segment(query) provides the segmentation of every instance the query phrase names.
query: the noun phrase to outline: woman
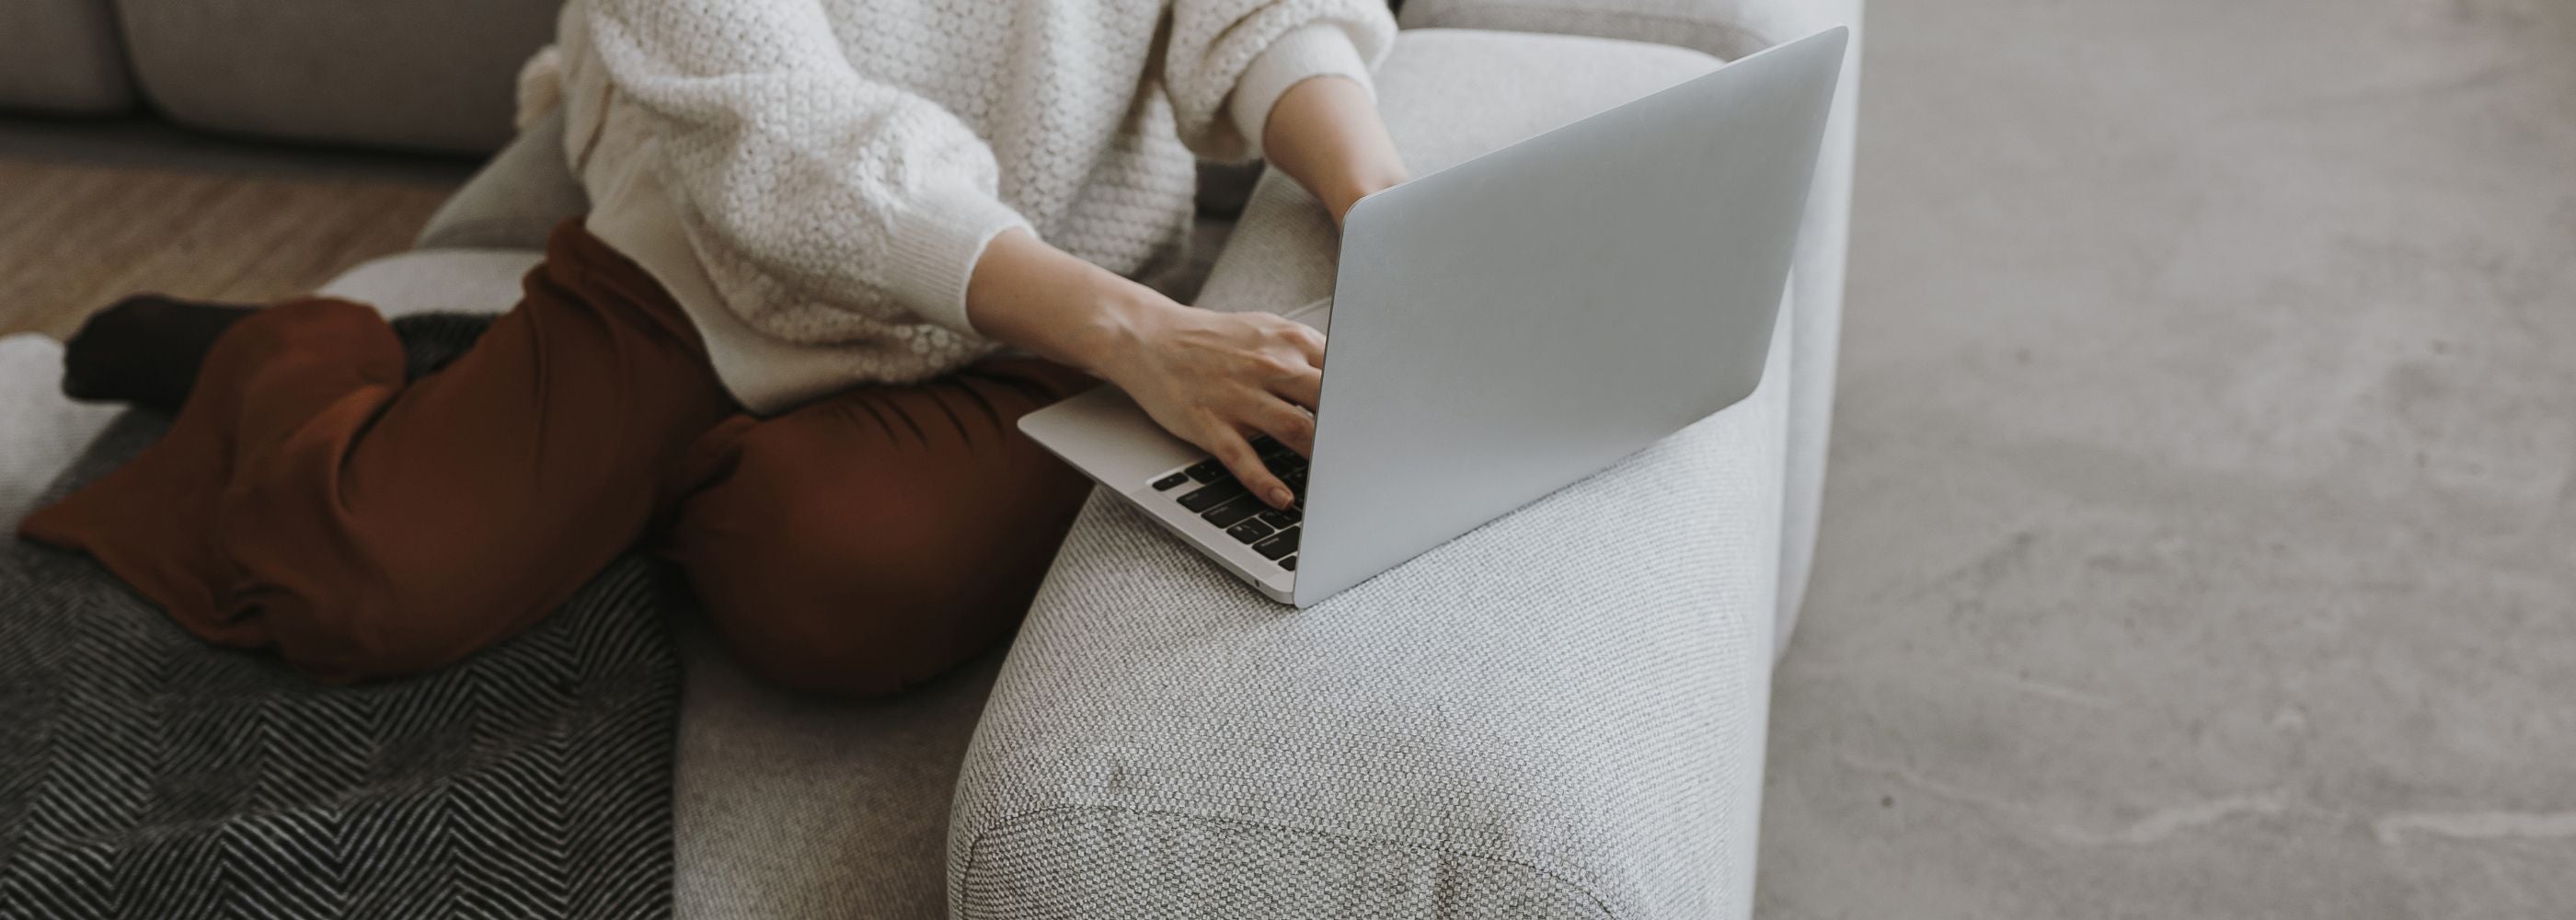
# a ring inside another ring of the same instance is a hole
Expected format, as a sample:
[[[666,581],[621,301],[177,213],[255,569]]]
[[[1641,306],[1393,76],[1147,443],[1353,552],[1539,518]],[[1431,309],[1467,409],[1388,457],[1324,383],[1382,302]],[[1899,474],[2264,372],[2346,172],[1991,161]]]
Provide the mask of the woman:
[[[436,668],[525,629],[639,539],[683,567],[715,626],[745,665],[791,687],[843,694],[881,694],[924,680],[1002,639],[1018,622],[1087,488],[1014,431],[1016,417],[1102,378],[1122,387],[1173,433],[1210,451],[1274,506],[1292,499],[1246,444],[1255,433],[1307,450],[1323,341],[1309,329],[1265,314],[1220,314],[1181,305],[1129,278],[1175,253],[1190,218],[1194,158],[1264,158],[1306,187],[1338,221],[1354,202],[1405,177],[1367,84],[1394,26],[1375,0],[1122,0],[877,4],[862,0],[573,0],[561,14],[559,87],[570,164],[590,191],[594,212],[557,230],[521,301],[441,370],[407,381],[403,340],[369,307],[325,298],[250,310],[137,298],[99,314],[70,343],[65,387],[75,395],[182,407],[167,436],[123,467],[24,522],[27,537],[91,553],[197,634],[227,645],[268,648],[324,681],[358,681]]]

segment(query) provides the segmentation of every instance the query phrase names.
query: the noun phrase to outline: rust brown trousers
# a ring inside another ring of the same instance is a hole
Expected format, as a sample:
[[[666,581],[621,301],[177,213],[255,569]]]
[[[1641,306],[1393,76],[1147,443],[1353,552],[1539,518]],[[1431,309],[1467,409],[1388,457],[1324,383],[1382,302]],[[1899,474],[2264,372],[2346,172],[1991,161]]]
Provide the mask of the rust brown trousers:
[[[404,351],[384,319],[369,306],[326,298],[280,303],[236,323],[217,340],[169,433],[127,464],[23,522],[26,537],[90,553],[194,633],[219,644],[268,648],[318,679],[353,682],[437,668],[528,628],[639,540],[682,566],[717,632],[746,666],[790,687],[852,695],[886,693],[923,680],[1002,640],[1014,629],[1087,491],[1085,481],[1016,432],[1016,418],[1092,382],[1072,369],[1034,359],[994,358],[922,385],[858,387],[765,419],[745,414],[719,384],[691,321],[647,273],[572,222],[555,230],[544,262],[525,277],[523,300],[448,367],[406,385]]]

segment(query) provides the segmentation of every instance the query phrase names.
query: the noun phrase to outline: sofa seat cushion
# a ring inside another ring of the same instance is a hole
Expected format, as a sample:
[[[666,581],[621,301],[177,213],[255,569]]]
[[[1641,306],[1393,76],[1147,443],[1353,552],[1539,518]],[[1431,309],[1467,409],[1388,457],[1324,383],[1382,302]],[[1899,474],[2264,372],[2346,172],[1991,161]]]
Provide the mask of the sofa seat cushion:
[[[12,530],[44,492],[123,408],[115,404],[74,402],[60,392],[64,345],[50,337],[33,332],[0,337],[0,526]]]
[[[554,227],[564,219],[581,216],[589,210],[587,193],[566,163],[563,147],[565,116],[559,108],[535,120],[474,174],[427,220],[416,242],[421,249],[470,248],[511,248],[542,249]]]
[[[380,258],[355,266],[323,286],[317,293],[372,305],[390,318],[424,312],[501,313],[513,308],[519,300],[521,278],[542,260],[543,252],[531,249],[410,251]]]
[[[950,909],[958,918],[1112,916],[1741,916],[1749,909],[1779,546],[1785,401],[1775,373],[1752,396],[1615,466],[1304,611],[1269,602],[1104,492],[1083,511],[1000,674],[960,778],[948,852]],[[1703,73],[1717,62],[1691,51],[1598,39],[1449,31],[1406,32],[1377,78],[1382,110],[1414,170],[1425,173]],[[1256,191],[1200,302],[1218,309],[1281,309],[1322,297],[1332,286],[1336,239],[1323,212],[1294,185],[1273,174]]]

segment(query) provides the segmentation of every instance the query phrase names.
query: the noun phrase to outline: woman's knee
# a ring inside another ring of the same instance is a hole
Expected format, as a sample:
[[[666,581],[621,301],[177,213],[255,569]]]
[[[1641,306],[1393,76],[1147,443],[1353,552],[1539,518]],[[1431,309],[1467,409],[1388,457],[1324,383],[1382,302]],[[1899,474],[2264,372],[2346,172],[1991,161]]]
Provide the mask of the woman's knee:
[[[769,681],[799,690],[848,697],[870,697],[894,693],[930,680],[1008,637],[1026,606],[999,606],[972,585],[972,573],[960,573],[944,560],[885,555],[830,558],[810,553],[777,554],[758,568],[718,573],[692,566],[692,580],[714,626],[740,664]]]
[[[742,664],[774,682],[803,690],[843,696],[882,696],[924,682],[1002,640],[1015,628],[1028,599],[994,587],[1009,578],[976,535],[951,524],[874,517],[830,495],[797,495],[773,482],[759,488],[773,499],[745,508],[738,492],[723,515],[733,526],[713,527],[705,519],[684,523],[675,552],[716,629]]]
[[[742,437],[724,474],[689,498],[672,533],[671,554],[683,564],[718,630],[745,664],[785,685],[842,695],[883,695],[926,680],[1003,640],[1014,631],[1088,484],[1011,434],[938,448],[901,437],[907,426],[879,423],[884,409],[854,396],[758,424]]]

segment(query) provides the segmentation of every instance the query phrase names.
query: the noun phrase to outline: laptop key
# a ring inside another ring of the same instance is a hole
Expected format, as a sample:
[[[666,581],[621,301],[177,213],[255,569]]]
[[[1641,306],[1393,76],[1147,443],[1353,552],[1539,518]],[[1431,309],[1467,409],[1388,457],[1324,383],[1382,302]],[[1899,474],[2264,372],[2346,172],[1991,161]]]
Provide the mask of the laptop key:
[[[1230,528],[1267,507],[1258,499],[1248,494],[1242,494],[1237,497],[1202,513],[1202,518],[1218,528]]]
[[[1284,569],[1292,572],[1296,571],[1298,556],[1294,554],[1278,559],[1278,564]]]
[[[1250,544],[1269,536],[1275,529],[1257,517],[1244,520],[1228,529],[1227,534],[1241,543]]]
[[[1193,512],[1204,512],[1227,501],[1248,494],[1246,489],[1239,483],[1229,480],[1199,488],[1182,496],[1178,500],[1183,507]]]
[[[1188,473],[1184,472],[1176,472],[1153,483],[1153,488],[1159,491],[1167,491],[1189,481]]]
[[[1262,511],[1259,515],[1259,519],[1273,528],[1279,528],[1298,523],[1300,516],[1293,511],[1271,509]]]
[[[1183,471],[1190,479],[1202,483],[1210,482],[1225,474],[1225,470],[1221,461],[1212,458],[1196,464]]]
[[[1292,526],[1254,545],[1253,548],[1267,558],[1276,560],[1297,552],[1301,528]]]

